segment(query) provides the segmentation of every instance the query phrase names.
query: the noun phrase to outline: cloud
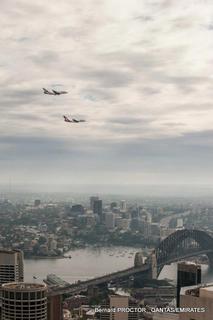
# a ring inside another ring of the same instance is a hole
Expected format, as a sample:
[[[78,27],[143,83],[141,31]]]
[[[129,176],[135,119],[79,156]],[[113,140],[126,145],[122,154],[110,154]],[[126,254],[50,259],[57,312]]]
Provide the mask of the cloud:
[[[88,181],[94,176],[100,183],[103,179],[113,180],[116,170],[130,182],[142,180],[149,181],[149,176],[154,181],[152,172],[156,172],[156,182],[165,176],[168,181],[177,178],[176,167],[184,172],[184,176],[193,179],[193,172],[202,180],[209,180],[211,176],[210,162],[205,159],[205,154],[211,158],[213,117],[212,100],[212,81],[213,73],[212,60],[213,40],[210,32],[213,19],[211,1],[187,1],[107,0],[52,1],[51,5],[40,0],[33,4],[26,0],[2,0],[0,16],[1,33],[0,38],[1,51],[0,80],[1,90],[0,113],[0,147],[2,151],[0,160],[2,179],[7,179],[7,173],[12,171],[15,179],[19,180],[22,172],[25,179],[30,179],[25,169],[26,162],[35,182],[39,172],[48,180],[55,168],[56,177],[63,176],[62,180],[66,183],[68,166],[74,168],[75,181]],[[56,97],[43,95],[41,87],[69,90],[69,95]],[[62,114],[87,119],[84,124],[74,126],[63,123]],[[201,156],[196,150],[196,140],[199,145],[197,150],[203,152]],[[12,169],[6,164],[6,160],[12,165]],[[51,161],[51,169],[44,169],[48,166]],[[177,164],[174,155],[180,160]],[[135,179],[131,178],[131,169]],[[201,175],[205,171],[205,179]]]

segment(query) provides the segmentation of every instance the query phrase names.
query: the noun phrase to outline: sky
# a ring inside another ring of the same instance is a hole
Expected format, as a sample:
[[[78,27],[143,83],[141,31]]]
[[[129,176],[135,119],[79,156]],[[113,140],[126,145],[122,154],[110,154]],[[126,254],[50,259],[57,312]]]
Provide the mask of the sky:
[[[114,191],[116,186],[157,185],[212,185],[213,176],[213,0],[74,0],[48,1],[39,0],[31,3],[27,0],[1,0],[0,23],[0,93],[0,185],[43,185],[50,191],[52,186],[60,189],[64,185],[96,185],[98,190],[100,185],[110,185]],[[67,90],[69,94],[61,96],[45,96],[42,91],[43,86],[48,89]],[[63,122],[63,115],[85,119],[86,123],[72,124]]]

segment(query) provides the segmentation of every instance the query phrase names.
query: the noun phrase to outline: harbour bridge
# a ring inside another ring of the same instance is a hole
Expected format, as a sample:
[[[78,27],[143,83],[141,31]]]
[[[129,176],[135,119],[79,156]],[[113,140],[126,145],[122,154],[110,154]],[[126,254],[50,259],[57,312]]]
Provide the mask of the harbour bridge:
[[[147,278],[156,279],[165,265],[188,258],[205,254],[208,258],[210,267],[213,268],[213,237],[208,233],[204,231],[193,229],[184,229],[174,232],[162,241],[160,243],[151,253],[143,264],[140,253],[136,253],[134,266],[130,268],[109,274],[96,278],[61,287],[52,288],[49,293],[50,295],[67,294],[73,295],[86,290],[90,286],[95,286],[107,283],[131,278],[138,275]]]

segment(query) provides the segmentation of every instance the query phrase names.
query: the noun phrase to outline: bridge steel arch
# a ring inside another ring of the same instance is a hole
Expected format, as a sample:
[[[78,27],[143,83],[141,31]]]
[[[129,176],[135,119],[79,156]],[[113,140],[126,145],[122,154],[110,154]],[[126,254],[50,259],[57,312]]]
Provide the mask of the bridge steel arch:
[[[182,229],[184,230],[179,230],[173,233],[163,240],[155,250],[157,270],[158,276],[164,265],[173,261],[177,261],[186,256],[192,256],[198,254],[205,253],[208,257],[210,266],[213,267],[213,238],[211,235],[204,231],[193,229],[192,230],[186,229]]]

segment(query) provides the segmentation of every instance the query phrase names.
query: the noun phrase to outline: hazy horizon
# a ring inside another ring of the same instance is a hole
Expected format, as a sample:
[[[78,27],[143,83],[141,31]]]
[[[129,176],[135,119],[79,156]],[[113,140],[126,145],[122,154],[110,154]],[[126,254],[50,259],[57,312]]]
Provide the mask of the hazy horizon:
[[[68,184],[61,185],[57,184],[53,185],[43,184],[24,184],[26,185],[16,184],[4,185],[0,184],[0,194],[7,194],[9,195],[14,193],[21,194],[27,193],[31,194],[35,193],[36,194],[55,194],[53,193],[72,195],[74,194],[91,196],[94,195],[105,196],[103,195],[122,196],[140,196],[153,197],[157,196],[162,197],[202,197],[211,197],[213,194],[213,185],[192,185],[188,184],[182,185],[171,185],[167,184],[152,185],[148,184],[132,185],[101,185],[89,184],[85,185],[77,184],[74,185]]]

